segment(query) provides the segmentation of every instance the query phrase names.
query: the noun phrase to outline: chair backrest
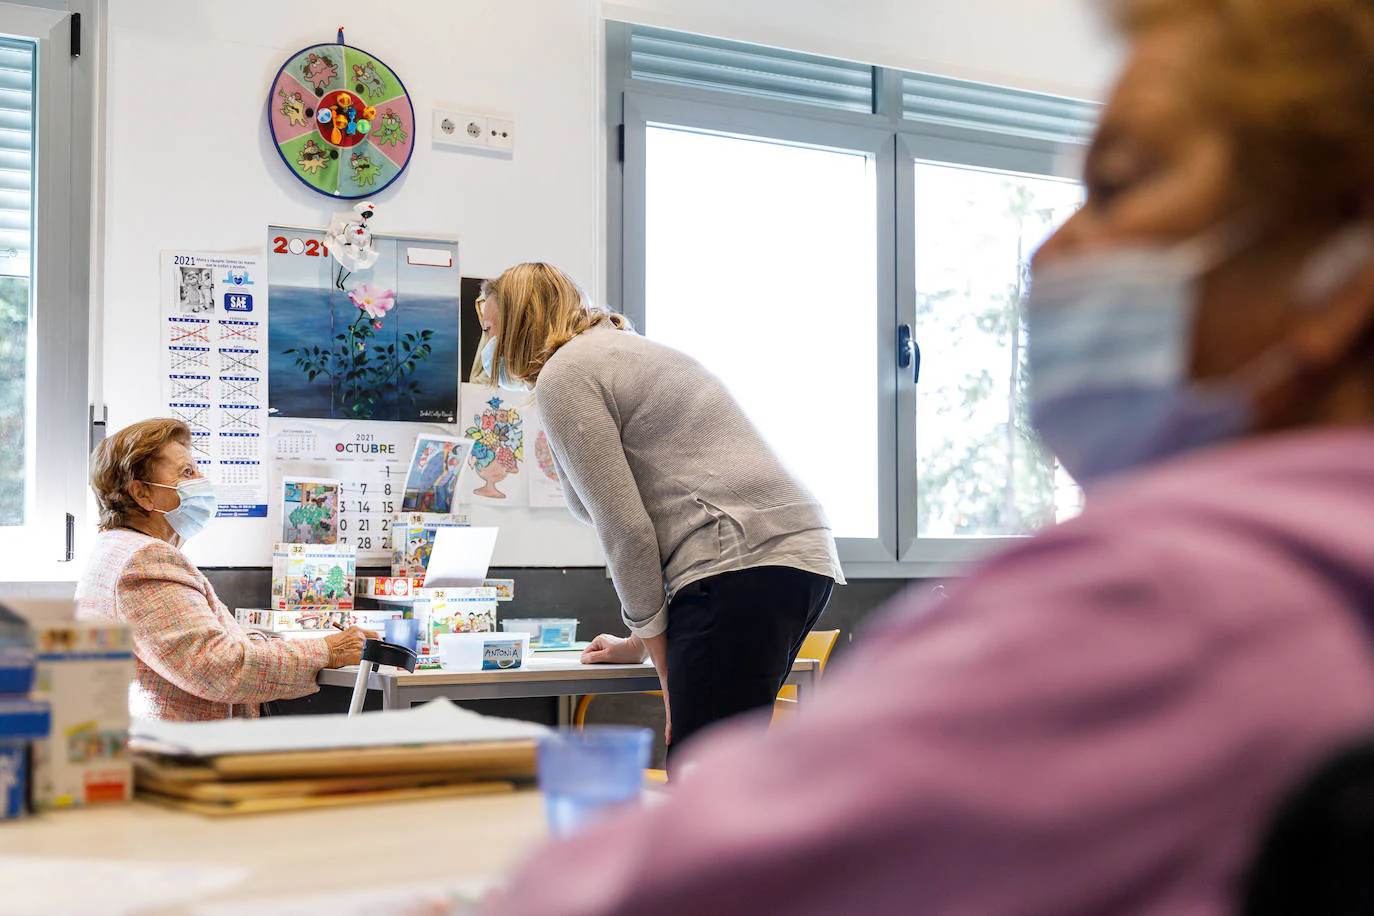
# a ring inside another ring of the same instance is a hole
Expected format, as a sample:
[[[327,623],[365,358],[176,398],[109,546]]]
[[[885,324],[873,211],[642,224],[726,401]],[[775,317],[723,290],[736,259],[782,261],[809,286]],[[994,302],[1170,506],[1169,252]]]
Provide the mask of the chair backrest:
[[[804,639],[798,654],[798,658],[805,658],[816,659],[820,664],[819,674],[823,674],[830,655],[837,642],[840,630],[812,630]]]
[[[1271,823],[1242,890],[1240,916],[1286,916],[1299,913],[1344,916],[1374,913],[1374,739],[1343,750],[1310,775],[1285,801]]]
[[[814,659],[819,662],[818,678],[823,674],[830,655],[838,639],[840,630],[812,630],[804,639],[797,658]],[[780,703],[775,703],[775,721],[780,717],[787,717],[791,708],[788,704],[795,706],[797,691],[794,686],[784,685],[777,696]]]

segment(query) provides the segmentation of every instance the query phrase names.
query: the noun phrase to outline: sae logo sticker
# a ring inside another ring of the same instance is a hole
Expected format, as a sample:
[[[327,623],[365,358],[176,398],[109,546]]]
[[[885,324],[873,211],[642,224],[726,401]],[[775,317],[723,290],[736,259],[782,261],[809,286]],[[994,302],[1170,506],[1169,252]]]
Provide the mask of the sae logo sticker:
[[[224,307],[227,312],[247,313],[252,311],[253,298],[251,294],[245,293],[227,292],[224,296]]]

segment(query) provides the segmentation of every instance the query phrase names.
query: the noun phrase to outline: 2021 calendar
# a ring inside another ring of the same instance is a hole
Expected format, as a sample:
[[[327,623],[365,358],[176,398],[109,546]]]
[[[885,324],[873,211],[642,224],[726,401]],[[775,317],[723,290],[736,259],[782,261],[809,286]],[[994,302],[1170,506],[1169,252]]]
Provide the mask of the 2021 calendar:
[[[317,477],[339,482],[337,521],[338,544],[356,548],[360,565],[390,565],[392,545],[391,516],[401,511],[405,479],[417,436],[423,434],[441,437],[451,435],[449,429],[439,425],[391,422],[298,421],[273,420],[273,492],[283,493],[283,478]],[[281,515],[282,499],[277,498],[271,512]]]

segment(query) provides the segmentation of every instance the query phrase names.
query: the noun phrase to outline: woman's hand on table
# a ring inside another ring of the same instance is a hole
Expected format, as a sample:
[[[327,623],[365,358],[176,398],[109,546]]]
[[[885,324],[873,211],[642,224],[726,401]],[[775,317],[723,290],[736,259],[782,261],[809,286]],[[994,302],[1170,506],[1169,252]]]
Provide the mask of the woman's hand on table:
[[[379,638],[375,632],[352,626],[345,630],[326,636],[325,641],[329,649],[328,668],[338,668],[359,664],[361,660],[361,651],[366,640]]]
[[[580,661],[584,664],[639,664],[646,659],[647,649],[639,638],[634,636],[624,638],[602,633],[591,641],[581,654]]]

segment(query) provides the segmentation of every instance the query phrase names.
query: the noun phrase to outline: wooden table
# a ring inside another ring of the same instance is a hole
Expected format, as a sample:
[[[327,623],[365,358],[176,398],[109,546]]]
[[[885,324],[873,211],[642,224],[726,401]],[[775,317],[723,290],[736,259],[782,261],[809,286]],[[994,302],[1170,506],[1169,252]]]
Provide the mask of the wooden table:
[[[465,672],[426,670],[408,673],[399,669],[385,669],[370,675],[369,688],[382,691],[383,709],[402,709],[440,697],[456,700],[492,699],[526,697],[559,697],[559,724],[570,724],[573,699],[578,696],[596,694],[635,693],[658,690],[660,686],[656,672],[651,663],[624,665],[580,664],[578,652],[558,653],[537,653],[526,658],[521,668],[501,671]],[[797,687],[798,702],[805,702],[814,686],[819,664],[816,660],[798,658],[785,683]],[[317,678],[319,684],[352,688],[357,678],[357,667],[322,670]]]
[[[139,802],[46,813],[22,821],[0,824],[0,856],[80,858],[190,865],[247,867],[252,874],[242,886],[214,894],[202,902],[241,902],[281,895],[346,893],[351,889],[423,883],[432,878],[485,881],[502,878],[547,835],[541,795],[535,789],[432,801],[355,806],[332,809],[212,819]],[[162,912],[183,913],[184,907]]]

